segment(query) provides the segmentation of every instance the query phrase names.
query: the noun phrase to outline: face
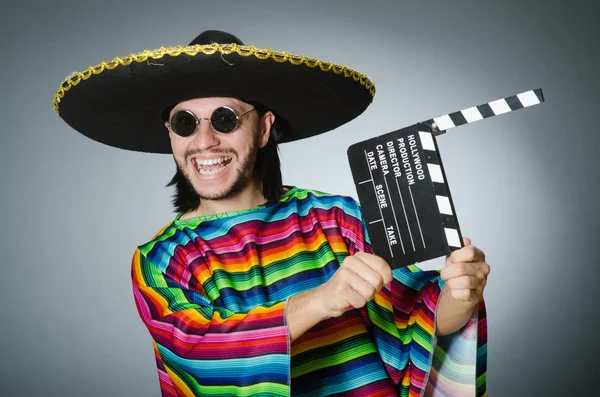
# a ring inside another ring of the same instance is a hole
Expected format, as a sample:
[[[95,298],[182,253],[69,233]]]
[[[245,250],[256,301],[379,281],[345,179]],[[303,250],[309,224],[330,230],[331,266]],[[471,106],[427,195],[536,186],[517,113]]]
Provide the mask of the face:
[[[260,188],[254,170],[257,151],[268,143],[270,126],[274,120],[274,115],[268,111],[260,120],[256,111],[252,111],[239,119],[238,126],[233,132],[226,134],[219,133],[213,130],[208,120],[201,120],[195,133],[188,137],[182,137],[174,133],[166,122],[169,133],[174,158],[180,171],[199,195],[201,200],[220,200],[233,197],[246,189]],[[215,109],[222,106],[227,106],[233,109],[239,116],[251,110],[252,106],[236,99],[230,98],[201,98],[181,102],[172,109],[171,115],[180,110],[188,110],[195,114],[197,118],[209,118]]]

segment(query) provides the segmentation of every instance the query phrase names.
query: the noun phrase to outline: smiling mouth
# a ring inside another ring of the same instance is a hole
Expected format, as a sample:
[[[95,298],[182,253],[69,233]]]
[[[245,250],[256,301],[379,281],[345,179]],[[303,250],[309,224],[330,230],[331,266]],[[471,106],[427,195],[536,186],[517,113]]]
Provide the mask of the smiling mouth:
[[[224,171],[228,167],[232,160],[232,157],[226,156],[210,159],[193,159],[192,161],[193,165],[197,168],[198,172],[203,175],[214,175]]]

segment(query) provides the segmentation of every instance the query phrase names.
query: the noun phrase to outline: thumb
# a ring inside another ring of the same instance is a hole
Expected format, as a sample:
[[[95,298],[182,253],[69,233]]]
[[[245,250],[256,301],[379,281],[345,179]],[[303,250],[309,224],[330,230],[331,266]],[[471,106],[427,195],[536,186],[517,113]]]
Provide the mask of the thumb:
[[[467,246],[471,245],[471,239],[466,237],[463,237],[463,240],[464,246]]]

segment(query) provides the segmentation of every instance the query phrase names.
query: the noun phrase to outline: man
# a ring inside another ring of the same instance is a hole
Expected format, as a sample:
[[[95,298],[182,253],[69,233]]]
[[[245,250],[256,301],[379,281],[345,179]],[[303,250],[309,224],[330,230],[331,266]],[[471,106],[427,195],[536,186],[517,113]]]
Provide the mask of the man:
[[[133,258],[132,274],[134,298],[140,315],[153,339],[162,396],[232,395],[237,396],[311,396],[472,395],[485,393],[485,361],[475,363],[476,354],[485,358],[485,323],[482,296],[489,270],[484,254],[465,238],[465,247],[450,254],[441,273],[424,272],[413,266],[392,271],[384,259],[372,254],[359,206],[350,198],[282,185],[276,144],[321,133],[353,119],[367,107],[375,91],[367,77],[351,70],[318,61],[246,47],[233,35],[207,30],[191,44],[223,43],[180,50],[164,49],[113,61],[93,75],[84,73],[68,79],[57,94],[56,109],[66,121],[81,132],[104,143],[128,149],[172,153],[178,169],[171,183],[176,189],[177,216],[149,242],[138,247]],[[160,114],[163,120],[162,135],[157,126]],[[122,99],[125,94],[138,97]]]

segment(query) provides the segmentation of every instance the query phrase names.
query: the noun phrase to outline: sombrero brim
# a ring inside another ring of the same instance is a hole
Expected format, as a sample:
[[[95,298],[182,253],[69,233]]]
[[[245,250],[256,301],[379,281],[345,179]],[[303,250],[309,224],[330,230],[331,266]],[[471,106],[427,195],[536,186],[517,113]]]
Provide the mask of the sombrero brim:
[[[287,53],[234,44],[211,44],[162,48],[113,59],[68,77],[55,94],[54,107],[57,113],[72,127],[87,137],[111,146],[136,151],[160,153],[171,153],[170,139],[160,114],[163,110],[184,100],[206,97],[232,97],[261,104],[274,111],[282,142],[288,142],[316,135],[337,128],[361,114],[372,101],[376,88],[366,76],[346,67]]]

